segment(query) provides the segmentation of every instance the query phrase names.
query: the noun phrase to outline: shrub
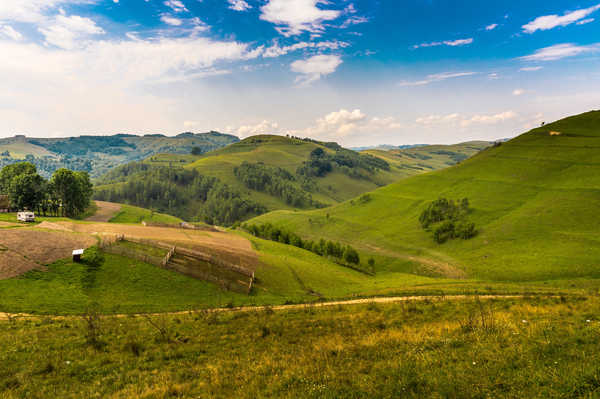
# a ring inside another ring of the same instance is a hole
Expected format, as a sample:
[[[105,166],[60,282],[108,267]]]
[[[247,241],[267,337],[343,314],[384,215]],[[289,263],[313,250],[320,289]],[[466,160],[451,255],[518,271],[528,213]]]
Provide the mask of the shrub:
[[[419,221],[424,230],[433,230],[433,237],[436,242],[440,244],[454,238],[469,239],[474,237],[477,233],[475,224],[467,220],[468,215],[471,211],[469,199],[465,198],[458,201],[451,200],[444,198],[441,198],[429,204],[419,217]]]

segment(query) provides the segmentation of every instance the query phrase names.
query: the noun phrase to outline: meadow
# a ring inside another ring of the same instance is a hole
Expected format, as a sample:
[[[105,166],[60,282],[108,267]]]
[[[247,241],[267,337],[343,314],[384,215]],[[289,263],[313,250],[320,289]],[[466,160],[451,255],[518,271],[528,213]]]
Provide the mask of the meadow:
[[[597,233],[600,222],[600,164],[597,159],[597,150],[600,146],[600,112],[591,112],[550,124],[484,151],[454,167],[405,179],[374,191],[359,199],[354,199],[327,209],[301,212],[277,211],[252,219],[250,223],[270,223],[283,226],[307,239],[322,238],[345,242],[360,250],[363,257],[380,257],[378,263],[388,270],[395,270],[407,257],[422,260],[421,265],[412,271],[418,274],[447,276],[449,271],[463,271],[465,277],[472,279],[514,282],[553,281],[599,278],[600,241]],[[454,240],[441,245],[434,242],[429,232],[422,230],[418,218],[428,204],[441,197],[455,199],[468,198],[473,209],[469,217],[476,225],[479,234],[471,240]],[[561,135],[550,135],[549,131],[558,131]]]
[[[600,334],[600,297],[583,296],[423,301],[298,309],[221,312],[189,312],[173,315],[151,315],[135,317],[99,317],[92,313],[79,317],[54,318],[50,317],[18,318],[0,323],[0,391],[4,398],[44,398],[52,396],[64,398],[98,397],[123,398],[203,398],[207,397],[236,398],[337,398],[456,397],[465,398],[510,397],[544,398],[551,397],[596,397],[600,392],[600,359],[597,344]]]

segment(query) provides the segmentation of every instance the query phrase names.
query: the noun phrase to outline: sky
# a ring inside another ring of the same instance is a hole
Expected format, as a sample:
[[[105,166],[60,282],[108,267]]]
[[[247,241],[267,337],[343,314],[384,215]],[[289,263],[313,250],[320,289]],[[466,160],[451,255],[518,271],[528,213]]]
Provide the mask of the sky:
[[[513,137],[540,124],[600,107],[600,1],[529,0],[280,0],[0,0],[0,138],[23,134],[32,137],[55,137],[125,133],[144,134],[219,131],[243,137],[265,133],[286,134],[338,142],[348,147],[383,144],[454,143],[477,139],[488,140]]]

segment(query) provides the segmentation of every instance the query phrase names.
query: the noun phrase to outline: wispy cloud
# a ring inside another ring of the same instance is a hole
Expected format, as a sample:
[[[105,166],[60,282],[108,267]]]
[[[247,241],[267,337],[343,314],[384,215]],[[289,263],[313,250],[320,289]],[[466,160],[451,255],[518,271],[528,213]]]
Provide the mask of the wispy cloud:
[[[433,42],[417,44],[413,46],[414,49],[431,47],[435,47],[444,45],[454,47],[459,46],[463,46],[471,44],[474,42],[474,38],[469,38],[465,39],[449,40],[437,42]]]
[[[516,118],[519,115],[513,111],[507,111],[495,114],[479,114],[471,116],[467,116],[457,113],[442,115],[435,114],[417,118],[415,122],[419,125],[426,126],[453,126],[466,128],[472,125],[477,124],[490,125],[508,121]]]
[[[525,72],[531,72],[538,71],[544,68],[541,66],[534,66],[532,67],[526,67],[520,68],[519,72],[520,71]]]
[[[533,33],[539,30],[549,30],[561,26],[566,26],[580,21],[600,9],[600,4],[587,8],[565,13],[561,16],[557,15],[551,15],[541,16],[532,21],[527,24],[522,26],[524,32],[529,33]]]
[[[436,82],[444,81],[444,80],[457,78],[475,75],[478,73],[476,72],[447,72],[443,73],[435,74],[428,75],[425,79],[417,81],[404,81],[399,84],[401,86],[421,86]]]
[[[492,24],[491,24],[485,27],[486,32],[487,31],[491,31],[497,28],[498,26],[498,24],[494,24],[496,23]]]
[[[12,26],[8,25],[0,25],[0,37],[6,37],[16,41],[21,40],[23,37],[21,33],[15,30]]]
[[[572,57],[587,53],[597,52],[600,48],[600,44],[596,44],[587,46],[580,46],[570,43],[565,43],[539,49],[530,55],[519,58],[524,61],[550,61],[559,60],[565,58]]]
[[[164,5],[172,9],[173,11],[178,12],[187,12],[188,10],[184,4],[181,0],[166,0],[165,2],[164,0]]]

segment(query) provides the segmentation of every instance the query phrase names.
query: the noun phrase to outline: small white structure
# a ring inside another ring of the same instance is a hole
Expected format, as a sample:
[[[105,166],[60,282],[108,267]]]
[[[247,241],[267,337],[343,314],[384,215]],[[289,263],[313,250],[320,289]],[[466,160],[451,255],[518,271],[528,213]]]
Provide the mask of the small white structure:
[[[32,212],[27,211],[23,212],[18,212],[17,215],[17,220],[23,222],[35,222],[35,214]]]
[[[84,253],[84,249],[76,249],[78,250],[73,250],[72,254],[74,263],[75,262],[79,262],[81,261],[81,257]]]

